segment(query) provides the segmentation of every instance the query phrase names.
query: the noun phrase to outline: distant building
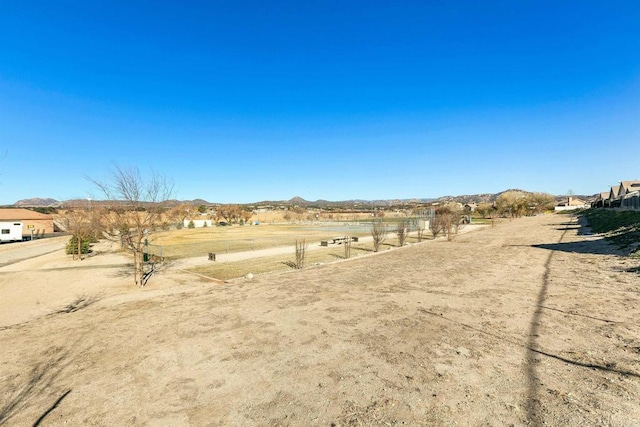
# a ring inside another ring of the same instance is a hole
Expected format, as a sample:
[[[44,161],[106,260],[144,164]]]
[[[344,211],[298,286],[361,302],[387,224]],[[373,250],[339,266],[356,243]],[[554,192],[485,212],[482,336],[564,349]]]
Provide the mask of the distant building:
[[[212,221],[213,220],[205,219],[187,219],[183,220],[183,226],[184,228],[188,228],[190,222],[193,222],[194,228],[197,228],[210,227],[214,225]]]
[[[28,209],[18,208],[8,208],[4,209],[0,209],[0,221],[5,222],[13,221],[22,223],[22,233],[25,238],[31,237],[32,233],[34,237],[40,237],[46,234],[52,234],[54,231],[54,224],[52,216],[33,211]]]
[[[619,197],[632,193],[640,191],[640,181],[622,181],[619,186],[618,191],[618,197]]]
[[[631,209],[640,209],[640,181],[621,181],[618,191],[618,197],[617,206],[622,208]]]
[[[609,197],[609,192],[600,192],[596,197],[592,205],[592,207],[597,208],[605,207],[605,204]]]
[[[626,181],[622,181],[617,185],[611,185],[609,191],[600,193],[596,197],[595,201],[592,203],[592,207],[596,208],[600,207],[609,208],[636,209],[640,209],[640,180],[630,180]]]
[[[475,211],[477,208],[477,203],[468,203],[464,205],[464,210],[467,212],[475,212]]]
[[[605,207],[615,207],[617,200],[620,187],[619,185],[614,185],[616,186],[611,185],[609,193],[609,196],[605,204]]]
[[[590,204],[580,199],[573,197],[568,197],[565,201],[558,203],[555,207],[555,211],[572,210],[576,209],[589,208]]]

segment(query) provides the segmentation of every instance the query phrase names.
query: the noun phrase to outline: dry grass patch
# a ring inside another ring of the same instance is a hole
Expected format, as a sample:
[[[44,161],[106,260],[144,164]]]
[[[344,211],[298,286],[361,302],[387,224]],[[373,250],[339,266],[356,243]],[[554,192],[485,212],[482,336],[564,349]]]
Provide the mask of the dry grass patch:
[[[228,280],[245,276],[250,273],[255,275],[273,272],[281,272],[295,269],[295,252],[293,247],[290,254],[255,258],[245,260],[230,262],[213,262],[205,266],[195,267],[188,270],[190,271],[205,275],[220,280]],[[345,259],[344,254],[344,249],[342,245],[331,245],[329,247],[306,252],[306,258],[305,265],[310,266],[332,262]],[[363,255],[373,253],[371,242],[367,243],[352,243],[350,260]]]
[[[348,226],[344,224],[337,223],[332,225],[313,225],[275,224],[251,226],[209,227],[204,228],[175,230],[159,233],[148,247],[150,253],[167,258],[184,258],[205,255],[210,252],[217,253],[226,253],[241,252],[293,245],[296,240],[304,239],[310,242],[316,242],[340,235],[365,236],[369,235],[369,227],[360,225]]]

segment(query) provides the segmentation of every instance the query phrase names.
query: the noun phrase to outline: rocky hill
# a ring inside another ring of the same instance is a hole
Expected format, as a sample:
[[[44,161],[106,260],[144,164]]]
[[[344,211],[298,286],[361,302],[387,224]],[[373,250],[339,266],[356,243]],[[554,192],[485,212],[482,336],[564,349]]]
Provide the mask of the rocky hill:
[[[27,199],[19,200],[13,204],[17,207],[58,207],[62,203],[55,199],[49,198],[32,198],[31,199]]]

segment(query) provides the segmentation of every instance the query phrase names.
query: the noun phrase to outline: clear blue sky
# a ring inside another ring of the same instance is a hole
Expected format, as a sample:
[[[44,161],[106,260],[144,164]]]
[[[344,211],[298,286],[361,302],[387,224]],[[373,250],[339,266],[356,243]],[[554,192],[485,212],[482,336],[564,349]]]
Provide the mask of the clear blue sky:
[[[165,174],[176,183],[176,198],[240,203],[301,196],[309,200],[408,198],[498,192],[513,187],[556,194],[594,194],[621,180],[640,179],[640,2],[636,1],[344,1],[224,1],[195,2],[129,1],[0,1],[0,150],[7,153],[0,162],[0,204],[10,204],[22,198],[51,197],[61,200],[100,194],[85,177],[105,179],[113,165],[132,166]]]

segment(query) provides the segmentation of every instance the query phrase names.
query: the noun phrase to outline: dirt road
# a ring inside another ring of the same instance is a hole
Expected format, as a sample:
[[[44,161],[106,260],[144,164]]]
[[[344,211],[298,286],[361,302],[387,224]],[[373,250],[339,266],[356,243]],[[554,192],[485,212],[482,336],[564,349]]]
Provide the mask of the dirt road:
[[[193,281],[194,277],[167,270],[148,290],[129,289],[109,267],[91,266],[92,278],[104,289],[101,298],[92,298],[91,286],[84,287],[85,297],[48,315],[26,316],[27,323],[12,322],[0,330],[0,424],[30,425],[41,420],[41,425],[389,425],[484,426],[502,425],[623,426],[640,425],[640,277],[632,269],[639,262],[618,256],[600,236],[590,235],[567,215],[524,218],[458,237],[453,242],[439,241],[402,248],[375,256],[221,285]],[[43,277],[32,264],[28,272],[0,270],[1,295],[13,287],[6,279],[20,276],[23,285],[35,290]],[[52,271],[61,293],[67,286],[63,270]],[[48,265],[62,261],[48,258]]]

